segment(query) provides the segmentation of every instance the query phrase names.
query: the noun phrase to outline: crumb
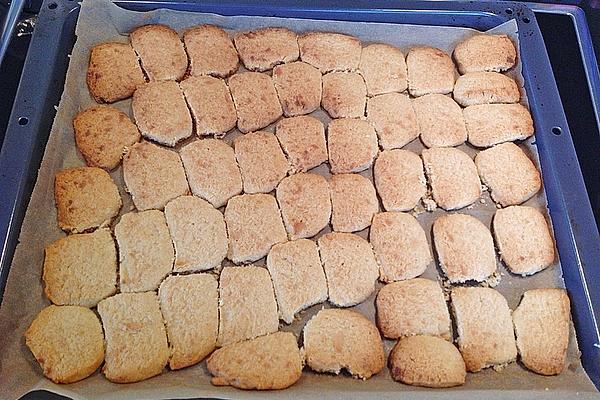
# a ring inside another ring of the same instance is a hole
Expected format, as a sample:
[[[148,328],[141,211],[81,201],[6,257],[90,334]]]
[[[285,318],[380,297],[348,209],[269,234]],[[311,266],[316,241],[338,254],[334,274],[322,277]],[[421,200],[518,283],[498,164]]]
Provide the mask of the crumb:
[[[437,205],[433,199],[424,198],[422,201],[426,211],[431,212],[433,212],[437,207]]]
[[[502,274],[500,272],[496,271],[488,278],[483,282],[482,281],[482,286],[496,287],[500,282],[501,280],[501,276]]]

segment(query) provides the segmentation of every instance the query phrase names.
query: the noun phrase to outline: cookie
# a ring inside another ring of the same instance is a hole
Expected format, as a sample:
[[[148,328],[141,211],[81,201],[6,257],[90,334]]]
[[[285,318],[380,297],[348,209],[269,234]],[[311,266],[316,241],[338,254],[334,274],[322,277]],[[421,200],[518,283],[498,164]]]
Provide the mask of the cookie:
[[[317,110],[320,106],[322,94],[322,80],[320,71],[309,64],[302,62],[295,62],[287,64],[279,65],[274,68],[272,78],[285,116],[294,116],[307,114]]]
[[[327,128],[327,138],[330,168],[333,174],[339,174],[363,171],[371,166],[378,152],[378,148],[376,132],[368,122],[363,120],[348,118],[335,119],[330,122]]]
[[[450,283],[461,283],[472,280],[478,282],[486,281],[496,270],[496,263],[493,240],[490,231],[481,221],[469,215],[459,214],[447,214],[436,219],[433,225],[433,239],[440,266]]]
[[[450,317],[442,288],[436,281],[420,278],[398,282],[390,283],[381,288],[376,298],[376,312],[377,324],[383,336],[390,339],[396,339],[409,336],[420,335],[435,336],[452,341],[451,324]]]
[[[208,202],[195,196],[181,196],[169,202],[165,207],[165,216],[175,250],[175,262],[173,268],[174,272],[201,271],[219,267],[222,260],[226,257],[228,246],[227,232],[223,215]]]
[[[117,43],[102,43],[95,46],[91,49],[89,63],[87,71],[86,80],[90,93],[94,100],[99,103],[112,103],[132,96],[137,87],[145,83],[145,77],[139,64],[137,56],[129,44]]]
[[[150,81],[179,80],[184,76],[188,66],[188,60],[186,52],[177,32],[165,25],[156,24],[142,26],[137,28],[128,35],[132,46],[139,57],[143,70]]]
[[[320,254],[326,276],[329,293],[329,301],[339,307],[349,307],[360,303],[367,299],[374,291],[379,272],[373,251],[369,242],[359,236],[349,233],[332,232],[321,236],[318,240]]]
[[[272,280],[279,310],[279,318],[288,324],[293,323],[295,314],[313,305],[326,301],[328,297],[327,283],[316,243],[307,239],[300,239],[278,244],[273,246],[268,254],[266,264]]]
[[[283,113],[272,78],[264,73],[250,72],[237,73],[229,79],[228,83],[237,113],[237,127],[243,133],[259,130],[271,124],[281,117]]]
[[[476,155],[475,162],[482,182],[489,188],[492,199],[503,207],[521,204],[535,195],[541,188],[541,176],[535,165],[522,149],[513,143],[503,143],[482,151]]]
[[[565,368],[566,359],[570,333],[570,303],[568,295],[564,289],[534,289],[525,292],[519,305],[512,314],[515,330],[517,346],[521,361],[527,368],[541,375],[556,375],[561,373]]]
[[[176,82],[170,81],[152,82],[138,87],[133,96],[132,109],[135,122],[144,137],[164,145],[172,147],[178,142],[192,135],[192,119],[181,88]]]
[[[363,117],[365,113],[366,97],[366,87],[363,79],[360,74],[353,72],[332,72],[322,76],[322,95],[321,104],[323,109],[328,113],[331,118],[356,118]]]
[[[409,211],[419,204],[420,200],[426,195],[427,189],[422,160],[418,155],[406,150],[397,149],[382,151],[377,158],[373,169],[375,185],[383,206],[386,211]]]
[[[113,107],[97,105],[78,113],[73,121],[76,146],[83,156],[88,166],[111,170],[117,167],[121,162],[125,148],[139,141],[141,136],[137,128],[127,115]]]
[[[459,43],[456,47],[453,54],[454,59],[461,74],[472,72],[490,71],[497,72],[505,71],[513,67],[516,63],[516,59],[517,55],[515,47],[510,38],[504,34],[497,35],[485,34],[477,34]]]
[[[414,336],[401,339],[394,347],[389,358],[390,370],[393,379],[409,385],[436,388],[443,388],[464,385],[466,378],[466,372],[465,363],[458,349],[451,342],[432,336]]]
[[[80,233],[94,228],[107,226],[119,212],[122,203],[117,186],[107,172],[99,168],[93,167],[79,167],[62,170],[56,173],[54,184],[54,195],[57,211],[57,219],[59,227],[64,231],[72,233]]]
[[[380,210],[376,193],[372,183],[369,179],[357,174],[339,174],[332,177],[330,183],[332,210],[332,216],[331,220],[334,231],[343,232],[352,232],[359,231],[366,228],[371,225],[372,217]]]
[[[215,349],[218,329],[218,281],[213,275],[205,274],[192,274],[188,275],[171,276],[164,280],[160,286],[159,293],[160,308],[165,322],[170,349],[169,367],[173,370],[182,368],[196,364],[205,358]]]
[[[369,96],[373,96],[393,92],[404,92],[407,88],[407,68],[404,54],[398,49],[390,45],[375,43],[362,48],[359,70],[364,78]]]
[[[310,116],[298,116],[290,118],[284,118],[279,121],[276,126],[276,136],[281,146],[289,161],[291,169],[290,173],[305,172],[323,163],[328,160],[327,146],[325,136],[325,130],[322,122],[315,118]]]
[[[419,128],[421,140],[426,147],[450,147],[457,146],[464,143],[468,136],[462,110],[458,104],[451,98],[447,96],[439,94],[427,94],[412,101]]]
[[[251,31],[239,33],[235,35],[234,42],[240,58],[247,70],[263,72],[272,69],[275,65],[294,61],[299,58],[299,50],[296,33],[286,28],[262,28]]]
[[[456,210],[467,206],[475,202],[481,195],[481,183],[478,176],[476,167],[472,159],[465,153],[459,149],[451,148],[432,148],[421,151],[425,170],[432,192],[433,198],[437,205],[446,210]]]
[[[286,232],[275,197],[267,194],[244,194],[230,199],[224,213],[229,239],[229,246],[227,258],[236,263],[253,262],[267,255],[273,245],[287,240]]]
[[[217,139],[204,139],[187,144],[179,152],[191,190],[193,194],[210,202],[215,208],[219,208],[226,204],[230,198],[242,192],[242,179],[233,149],[224,141]]]
[[[153,292],[145,292],[143,293],[122,293],[101,301],[98,305],[98,310],[105,333],[106,347],[105,363],[102,370],[106,378],[112,382],[119,383],[131,383],[147,379],[160,374],[167,364],[170,353],[167,341],[167,337],[157,295]]]
[[[477,147],[489,147],[499,143],[517,140],[522,140],[532,136],[534,132],[533,120],[527,108],[519,104],[483,104],[470,106],[463,110],[464,117],[468,134],[469,143]]]
[[[222,29],[213,25],[200,25],[184,31],[183,40],[190,64],[190,75],[194,76],[211,75],[216,77],[225,78],[237,71],[239,60],[237,52],[228,34]]]
[[[237,115],[229,89],[223,80],[208,76],[190,76],[181,82],[180,86],[182,90],[193,118],[197,136],[211,135],[222,137],[236,126],[237,122]]]
[[[276,332],[258,338],[232,344],[219,349],[213,353],[207,362],[208,371],[212,374],[211,384],[218,386],[232,386],[240,389],[253,390],[271,390],[284,389],[296,383],[301,378],[304,359],[302,352],[299,348],[294,334],[289,332]]]
[[[156,209],[139,212],[131,212],[123,215],[113,231],[119,248],[119,275],[121,292],[140,292],[156,290],[165,277],[173,270],[174,250],[166,220],[164,214]]]
[[[130,193],[135,207],[140,211],[151,209],[163,209],[167,202],[175,198],[188,193],[189,189],[184,169],[179,155],[175,152],[147,142],[141,142],[132,146],[124,157],[123,164],[123,174],[126,190]]]
[[[281,212],[282,218],[290,239],[296,239],[310,237],[314,236],[323,229],[328,226],[331,214],[331,205],[329,185],[325,178],[320,175],[309,173],[299,173],[290,176],[282,180],[278,186],[276,192],[276,196]]]
[[[473,72],[460,76],[456,81],[453,93],[454,100],[463,107],[481,104],[500,103],[518,103],[520,99],[520,94],[519,89],[515,80],[505,75],[495,72]]]
[[[378,137],[380,147],[385,150],[403,147],[418,137],[420,133],[416,115],[411,101],[407,95],[398,93],[388,93],[367,99],[366,118],[374,127]]]
[[[498,249],[502,259],[511,272],[524,276],[536,273],[552,265],[555,258],[554,242],[548,225],[543,215],[535,208],[523,206],[512,206],[497,210],[493,220],[493,231]]]
[[[242,267],[225,267],[220,274],[219,285],[219,328],[217,346],[224,346],[277,331],[279,322],[277,305],[270,276],[266,268],[250,266]]]
[[[367,379],[381,371],[385,365],[385,355],[381,338],[374,324],[362,315],[354,311],[341,309],[323,309],[310,319],[304,328],[303,334],[305,354],[307,365],[315,371],[339,374],[343,368],[356,378]]]
[[[499,368],[515,360],[517,356],[517,348],[515,342],[511,313],[506,300],[499,292],[491,288],[477,287],[457,287],[452,290],[451,297],[451,303],[458,334],[458,346],[465,362],[467,371],[472,372],[477,372],[484,368],[491,367]]]
[[[389,282],[414,278],[424,273],[428,265],[433,261],[425,233],[416,218],[409,214],[398,212],[385,212],[374,215],[370,231],[370,239],[380,270],[380,281]]]
[[[455,81],[455,71],[454,64],[449,56],[441,50],[433,47],[414,47],[410,49],[406,59],[408,79],[408,89],[410,94],[415,97],[422,96],[428,94],[447,94],[452,92]]]
[[[104,360],[104,338],[102,328],[98,317],[88,308],[77,306],[60,306],[50,305],[42,310],[37,315],[25,333],[25,342],[28,347],[40,365],[46,377],[56,383],[73,383],[86,378],[95,372]]]
[[[301,60],[319,69],[323,74],[332,71],[352,71],[357,69],[359,65],[361,53],[361,46],[360,42],[357,38],[347,35],[337,33],[321,32],[311,32],[298,37],[298,41]]]
[[[234,141],[234,146],[235,156],[240,169],[244,190],[247,193],[267,193],[272,191],[287,174],[289,167],[288,162],[274,134],[266,131],[259,131],[236,137]]]

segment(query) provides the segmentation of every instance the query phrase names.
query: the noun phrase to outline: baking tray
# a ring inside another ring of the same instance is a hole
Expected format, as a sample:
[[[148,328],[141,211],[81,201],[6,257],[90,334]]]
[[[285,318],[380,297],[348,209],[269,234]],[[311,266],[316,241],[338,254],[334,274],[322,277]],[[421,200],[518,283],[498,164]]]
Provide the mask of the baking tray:
[[[124,8],[141,11],[163,8],[233,15],[249,15],[433,25],[452,25],[486,30],[513,18],[517,19],[520,35],[523,70],[529,102],[535,121],[536,137],[550,213],[554,224],[556,241],[561,257],[564,278],[573,306],[573,315],[584,368],[596,386],[600,388],[600,339],[597,320],[600,310],[600,290],[593,291],[592,283],[600,278],[600,270],[594,270],[593,263],[600,258],[600,238],[595,224],[571,137],[541,35],[533,12],[522,3],[509,2],[385,1],[357,1],[340,3],[331,1],[315,4],[281,1],[274,5],[266,5],[256,1],[210,1],[199,4],[191,1],[147,1],[125,0],[115,2]],[[0,257],[0,293],[3,289],[22,221],[54,115],[60,96],[68,63],[68,55],[75,41],[74,32],[79,6],[70,0],[47,0],[43,4],[20,82],[0,158],[0,238],[3,242]]]

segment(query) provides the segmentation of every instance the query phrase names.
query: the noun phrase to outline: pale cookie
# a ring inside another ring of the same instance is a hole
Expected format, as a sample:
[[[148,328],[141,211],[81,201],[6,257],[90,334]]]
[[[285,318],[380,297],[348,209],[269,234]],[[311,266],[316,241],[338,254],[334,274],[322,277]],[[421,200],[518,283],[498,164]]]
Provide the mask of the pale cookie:
[[[237,52],[228,34],[222,29],[213,25],[201,25],[184,31],[183,40],[190,62],[190,75],[194,76],[207,75],[211,75],[223,78],[232,74],[237,70],[239,61]]]
[[[407,68],[404,55],[399,49],[389,45],[375,43],[362,48],[359,69],[365,80],[368,95],[373,96],[386,93],[395,92],[404,92],[407,88]]]
[[[379,139],[379,144],[382,149],[388,149],[401,148],[418,137],[420,133],[417,118],[411,101],[407,95],[398,93],[388,93],[367,99],[366,118],[372,124],[376,131]]]
[[[374,215],[370,231],[370,239],[380,270],[380,281],[389,282],[414,278],[424,273],[427,267],[433,260],[425,232],[415,217],[409,214],[397,212],[385,212]]]
[[[172,147],[179,141],[192,136],[192,119],[181,88],[176,82],[170,81],[152,82],[138,87],[133,96],[132,106],[133,116],[136,124],[145,138],[150,139],[164,145]]]
[[[264,73],[252,72],[245,72],[236,74],[230,78],[228,82],[231,93],[237,112],[237,127],[243,133],[259,130],[271,124],[281,117],[283,113],[272,78]]]
[[[229,239],[229,246],[227,258],[236,263],[253,262],[267,255],[273,245],[287,240],[286,232],[275,197],[267,194],[244,194],[230,199],[224,213]]]
[[[452,310],[456,324],[458,336],[457,344],[465,362],[467,371],[476,372],[488,367],[500,368],[516,359],[517,351],[510,309],[505,298],[495,289],[481,287],[457,287],[452,290],[451,297]]]
[[[96,102],[101,103],[112,103],[132,96],[137,87],[145,83],[145,77],[139,64],[137,56],[129,44],[117,43],[103,43],[95,46],[91,49],[89,63],[87,71],[86,80],[90,93]]]
[[[175,250],[175,262],[173,268],[174,272],[201,271],[211,269],[220,266],[227,253],[228,243],[226,227],[223,215],[208,202],[195,196],[181,196],[169,202],[165,207],[165,216]]]
[[[372,217],[380,210],[376,193],[372,183],[369,179],[357,174],[339,174],[332,177],[330,183],[332,210],[332,216],[331,220],[334,231],[345,232],[353,232],[362,230],[371,225]]]
[[[117,250],[109,229],[100,229],[88,234],[76,234],[61,238],[46,246],[43,270],[44,292],[50,301],[58,305],[78,305],[88,307],[94,307],[99,301],[112,295],[117,291]]]
[[[479,34],[471,37],[458,44],[455,49],[453,55],[461,74],[472,72],[490,71],[499,72],[507,70],[511,68],[515,65],[517,55],[515,47],[510,38],[504,34],[497,35],[483,34]]]
[[[279,321],[277,305],[270,276],[266,268],[250,266],[242,267],[225,267],[220,274],[219,285],[219,328],[217,346],[223,346],[264,335],[278,330]]]
[[[81,152],[88,166],[111,170],[117,167],[121,162],[125,148],[139,141],[141,136],[136,126],[126,114],[112,107],[100,105],[96,105],[78,113],[73,120],[73,125],[77,149]]]
[[[100,168],[92,167],[79,167],[62,170],[56,173],[54,184],[54,195],[57,211],[57,219],[59,227],[64,231],[72,233],[79,233],[94,228],[107,226],[118,213],[122,205],[120,195],[117,187],[108,173]]]
[[[521,361],[527,368],[539,374],[546,375],[557,375],[564,371],[570,334],[570,303],[568,295],[564,289],[533,289],[525,292],[519,305],[512,314],[515,330],[517,346]]]
[[[541,188],[541,178],[540,173],[534,164],[521,148],[510,142],[497,145],[489,149],[479,152],[475,158],[475,162],[482,182],[488,186],[493,200],[502,206],[517,205],[522,203],[534,196]]]
[[[40,365],[46,377],[56,383],[73,383],[88,377],[95,372],[104,360],[104,338],[102,328],[98,317],[88,308],[77,306],[60,306],[50,305],[39,312],[25,333],[25,342],[28,347]]]
[[[349,118],[335,119],[330,122],[327,128],[327,138],[330,168],[333,174],[339,174],[357,172],[370,168],[378,152],[377,136],[375,130],[367,121]]]
[[[301,378],[304,361],[304,356],[298,346],[296,338],[292,332],[277,332],[260,337],[229,345],[215,351],[207,361],[207,369],[213,376],[210,382],[216,386],[232,386],[240,389],[253,390],[273,390],[284,389],[291,386]]]
[[[452,341],[450,317],[442,289],[436,281],[419,278],[399,282],[395,282],[384,286],[379,292],[376,299],[377,323],[382,335],[387,338],[394,339],[416,335],[426,335],[437,336]]]
[[[277,188],[276,195],[281,211],[282,218],[289,236],[291,240],[295,239],[311,237],[317,234],[329,224],[331,213],[331,205],[329,185],[326,179],[320,175],[309,173],[299,173],[283,179]]]
[[[192,193],[208,201],[216,208],[223,207],[231,197],[242,193],[242,179],[233,148],[221,139],[203,139],[188,144],[179,151]]]
[[[451,147],[463,144],[467,139],[468,135],[462,110],[458,104],[448,96],[437,94],[429,94],[416,99],[412,102],[419,128],[421,140],[426,147]]]
[[[459,214],[447,214],[436,219],[433,225],[433,239],[440,266],[450,283],[461,283],[469,281],[483,282],[496,271],[496,262],[493,239],[489,230],[481,221],[469,215]]]
[[[141,381],[160,374],[168,362],[170,353],[167,341],[167,337],[157,295],[153,292],[145,292],[143,293],[122,293],[104,300],[98,304],[98,312],[101,318],[105,334],[106,346],[105,362],[102,372],[109,381],[117,383],[128,383]]]
[[[316,314],[306,325],[303,332],[305,355],[308,366],[315,371],[338,374],[344,369],[356,378],[367,379],[381,371],[385,365],[385,355],[381,338],[375,325],[361,314],[351,310],[335,309],[323,309]]]
[[[328,160],[327,146],[325,136],[325,130],[322,122],[315,118],[310,116],[299,116],[290,118],[283,118],[277,123],[276,130],[276,135],[284,152],[286,154],[291,167],[291,173],[304,172],[317,166]]]
[[[208,76],[190,76],[180,83],[181,87],[195,123],[196,134],[200,136],[207,135],[223,136],[229,131],[235,127],[237,123],[237,115],[229,89],[223,80]]]
[[[433,198],[437,205],[446,210],[456,210],[467,206],[475,202],[481,195],[481,185],[475,164],[471,158],[464,152],[458,149],[452,148],[432,148],[421,151],[425,170],[432,192]]]
[[[302,62],[295,62],[277,66],[273,70],[273,80],[285,116],[292,116],[308,114],[318,109],[320,106],[322,94],[322,79],[320,71],[309,64]]]
[[[331,118],[356,118],[363,117],[365,112],[366,98],[366,87],[363,79],[360,74],[353,72],[332,72],[322,76],[322,97],[321,104],[323,109],[328,113]]]
[[[135,207],[140,211],[151,209],[163,209],[167,202],[177,197],[190,193],[184,169],[179,155],[175,152],[147,142],[143,142],[133,145],[123,159],[123,176],[126,189],[131,195]]]
[[[433,47],[414,47],[409,50],[406,61],[408,74],[408,89],[410,94],[415,97],[422,96],[428,94],[447,94],[452,92],[455,81],[455,68],[451,58],[441,50]]]
[[[184,75],[188,66],[188,60],[186,52],[177,32],[167,26],[158,24],[154,25],[147,25],[137,28],[128,35],[132,46],[140,59],[142,67],[150,81],[175,80],[180,80]]]
[[[413,209],[426,194],[427,190],[422,160],[418,155],[407,150],[396,149],[381,152],[375,162],[373,171],[375,185],[382,202],[383,206],[386,211],[408,211]]]
[[[123,215],[114,230],[119,250],[119,268],[120,292],[140,292],[156,290],[165,277],[173,270],[174,250],[166,220],[164,214],[156,209],[139,212],[131,212]]]
[[[555,258],[554,244],[549,226],[541,212],[532,207],[520,206],[512,206],[497,210],[493,220],[493,231],[498,249],[502,259],[512,273],[524,276],[536,273],[552,265]]]
[[[318,243],[320,253],[327,281],[330,302],[339,307],[349,307],[360,303],[367,299],[375,290],[375,286],[379,273],[377,263],[371,245],[364,239],[354,234],[333,232],[320,237]]]
[[[464,118],[468,134],[469,143],[477,147],[489,147],[499,143],[525,139],[534,135],[534,127],[532,118],[527,108],[520,104],[484,104],[466,107],[463,111]]]
[[[169,367],[173,370],[193,365],[201,361],[215,349],[218,329],[218,281],[213,275],[205,274],[192,274],[188,275],[171,276],[164,280],[160,286],[159,293],[159,298],[161,310],[165,322],[170,349]]]
[[[233,141],[235,156],[240,169],[244,190],[247,193],[267,193],[272,191],[287,174],[289,168],[289,164],[280,146],[276,137],[273,133],[262,131],[258,131],[239,136]]]
[[[360,42],[357,38],[343,34],[323,32],[311,32],[298,37],[298,41],[301,60],[318,68],[323,74],[332,71],[352,71],[357,69],[359,65],[361,53],[361,46]]]
[[[316,243],[306,238],[274,245],[268,254],[266,264],[272,279],[279,310],[279,318],[288,324],[293,323],[295,314],[308,307],[326,301],[328,297],[327,283]]]
[[[505,75],[495,72],[473,72],[460,76],[456,81],[453,93],[454,99],[463,107],[481,104],[500,103],[518,103],[520,99],[520,94],[519,89],[515,80]]]
[[[402,339],[395,345],[389,357],[390,371],[393,379],[409,385],[436,388],[443,388],[464,385],[466,378],[466,370],[465,363],[458,349],[451,342],[432,336],[414,336]]]
[[[253,31],[239,33],[235,35],[234,42],[240,58],[246,68],[249,70],[262,72],[272,69],[275,65],[294,61],[299,58],[299,50],[296,33],[284,28],[271,28],[258,29]]]

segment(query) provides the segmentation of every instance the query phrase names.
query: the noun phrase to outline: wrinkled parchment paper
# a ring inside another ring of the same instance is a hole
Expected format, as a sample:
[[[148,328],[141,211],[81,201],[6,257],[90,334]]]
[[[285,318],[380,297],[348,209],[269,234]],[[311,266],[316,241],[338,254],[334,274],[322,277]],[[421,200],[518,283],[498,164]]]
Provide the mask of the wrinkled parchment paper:
[[[85,77],[90,47],[104,41],[127,41],[128,32],[141,25],[153,23],[167,24],[180,32],[191,26],[207,23],[216,24],[231,32],[269,26],[285,26],[297,32],[317,30],[341,32],[357,36],[364,42],[384,42],[398,47],[405,52],[413,45],[431,45],[451,53],[456,43],[475,32],[464,28],[326,21],[239,16],[235,17],[161,10],[145,13],[126,11],[105,0],[83,0],[76,30],[77,40],[73,49],[64,89],[36,183],[22,228],[0,311],[0,399],[13,399],[35,389],[44,389],[79,399],[186,398],[190,397],[263,398],[267,393],[241,391],[232,388],[212,386],[204,363],[176,372],[169,372],[140,383],[122,385],[110,383],[98,372],[81,382],[69,385],[56,385],[44,378],[38,365],[24,343],[23,333],[36,315],[49,302],[44,298],[41,277],[45,246],[64,235],[57,226],[53,194],[53,179],[56,172],[65,168],[85,165],[75,147],[71,122],[76,113],[94,104],[87,90]],[[403,385],[392,380],[387,369],[366,382],[344,376],[316,375],[307,368],[299,382],[288,390],[268,393],[270,398],[348,398],[409,398],[457,398],[465,396],[498,398],[519,396],[564,398],[578,393],[583,397],[594,397],[595,389],[581,366],[574,335],[572,335],[568,356],[568,366],[559,377],[544,377],[531,373],[515,362],[501,372],[488,370],[468,375],[466,384],[462,387],[435,391]],[[512,310],[516,307],[524,290],[535,288],[564,286],[559,264],[528,278],[512,277],[498,261],[501,279],[497,288],[507,299]],[[495,208],[487,193],[475,205],[460,211],[477,216],[489,227]],[[306,321],[326,304],[321,304],[301,313],[298,320],[290,326],[282,325],[282,329],[293,331],[299,336]],[[426,231],[431,245],[431,223],[444,211],[426,212],[420,208],[415,214]],[[124,192],[121,167],[110,174],[120,187],[124,204],[122,214],[133,209],[129,196]],[[356,308],[374,321],[374,295]],[[492,30],[507,33],[518,44],[515,21],[511,21]],[[546,212],[544,193],[526,203]],[[439,279],[438,267],[432,262],[423,276],[432,279]],[[533,138],[523,145],[533,158],[538,159]],[[424,147],[417,139],[405,147],[419,154]],[[511,73],[522,88],[521,62]],[[130,115],[130,99],[115,105]],[[326,123],[330,120],[323,111],[312,114]],[[314,171],[329,176],[328,168],[323,164]],[[476,151],[464,144],[461,149],[473,157]],[[229,142],[239,133],[233,131],[224,138]],[[386,354],[395,342],[385,340]],[[371,178],[371,169],[362,173]],[[367,229],[360,236],[367,237]]]

